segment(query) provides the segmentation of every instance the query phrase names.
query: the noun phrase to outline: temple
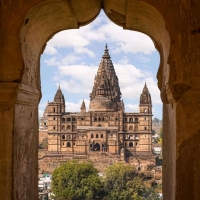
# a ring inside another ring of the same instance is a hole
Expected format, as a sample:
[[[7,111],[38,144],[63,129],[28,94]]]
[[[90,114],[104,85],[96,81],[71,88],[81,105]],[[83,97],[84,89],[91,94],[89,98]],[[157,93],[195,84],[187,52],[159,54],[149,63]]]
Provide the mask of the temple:
[[[121,98],[121,93],[118,80],[108,49],[107,44],[94,80],[94,85],[90,97],[90,103],[88,112],[87,113],[84,99],[80,108],[80,112],[67,112],[67,108],[65,108],[65,98],[59,86],[54,98],[54,102],[49,102],[45,111],[44,116],[47,116],[45,122],[48,127],[48,154],[56,156],[56,154],[73,157],[85,155],[93,151],[95,152],[100,151],[118,155],[122,150],[127,158],[136,155],[148,155],[152,154],[152,107],[151,96],[145,83],[140,99],[139,108],[139,113],[130,112],[126,114],[123,101]]]

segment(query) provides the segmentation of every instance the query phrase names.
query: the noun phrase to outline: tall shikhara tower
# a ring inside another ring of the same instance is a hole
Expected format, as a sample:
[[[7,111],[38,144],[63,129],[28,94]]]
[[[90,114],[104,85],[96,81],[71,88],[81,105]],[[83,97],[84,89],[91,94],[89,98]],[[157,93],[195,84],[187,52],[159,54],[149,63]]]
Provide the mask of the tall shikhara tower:
[[[121,101],[121,93],[118,81],[118,78],[115,72],[113,64],[110,58],[111,58],[108,51],[107,45],[106,45],[102,59],[99,66],[97,74],[95,77],[93,89],[91,94],[90,95],[90,101],[91,99],[90,106],[90,111],[100,110],[103,111],[109,110],[118,111],[123,107],[123,105]]]

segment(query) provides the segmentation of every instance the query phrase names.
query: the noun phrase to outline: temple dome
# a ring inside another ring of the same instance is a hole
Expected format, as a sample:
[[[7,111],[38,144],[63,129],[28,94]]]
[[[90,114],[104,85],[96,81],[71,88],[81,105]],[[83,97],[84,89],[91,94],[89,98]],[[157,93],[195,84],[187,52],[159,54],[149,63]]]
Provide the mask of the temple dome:
[[[112,101],[106,97],[102,96],[97,96],[90,102],[89,111],[115,111],[117,109],[117,105]]]

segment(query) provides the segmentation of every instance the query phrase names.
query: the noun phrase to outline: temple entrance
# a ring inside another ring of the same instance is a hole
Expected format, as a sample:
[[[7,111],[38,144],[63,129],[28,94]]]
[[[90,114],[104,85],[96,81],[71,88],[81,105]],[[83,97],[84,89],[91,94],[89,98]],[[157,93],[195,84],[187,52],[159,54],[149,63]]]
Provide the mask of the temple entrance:
[[[96,143],[94,146],[94,151],[100,151],[100,147],[99,143]]]

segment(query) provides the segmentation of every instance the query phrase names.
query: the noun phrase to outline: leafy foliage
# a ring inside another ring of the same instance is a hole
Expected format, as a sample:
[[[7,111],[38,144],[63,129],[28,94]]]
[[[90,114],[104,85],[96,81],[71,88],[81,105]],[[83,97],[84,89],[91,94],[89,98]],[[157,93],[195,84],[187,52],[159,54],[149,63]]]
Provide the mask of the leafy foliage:
[[[132,166],[119,163],[113,165],[107,168],[105,175],[101,178],[98,176],[97,171],[93,166],[92,162],[87,162],[69,161],[56,169],[55,169],[53,173],[52,180],[52,191],[54,195],[53,199],[60,200],[97,200],[135,200],[141,200],[143,199],[154,200],[158,199],[156,194],[153,188],[146,186],[140,175],[135,170]]]
[[[52,178],[52,191],[55,196],[55,199],[64,200],[62,199],[75,200],[89,200],[94,199],[101,198],[100,194],[103,194],[102,189],[102,185],[99,177],[96,170],[93,165],[92,162],[84,162],[80,163],[77,161],[68,161],[68,162],[62,165],[58,168],[54,170]]]
[[[145,185],[145,184],[141,177],[135,170],[132,166],[119,163],[117,163],[112,166],[108,167],[105,173],[104,180],[104,187],[106,191],[107,195],[105,199],[108,200],[132,200],[130,199],[137,200],[145,199],[152,200],[157,199],[157,195],[153,189]]]

